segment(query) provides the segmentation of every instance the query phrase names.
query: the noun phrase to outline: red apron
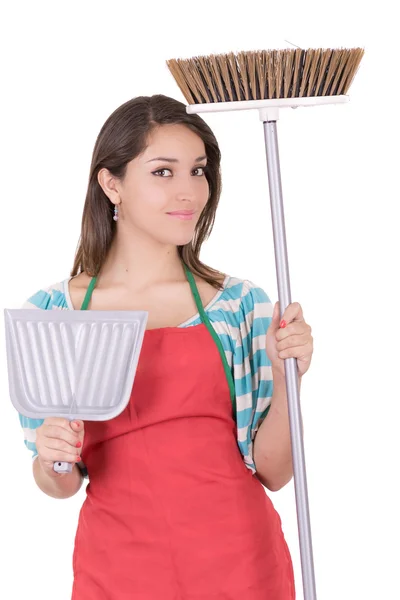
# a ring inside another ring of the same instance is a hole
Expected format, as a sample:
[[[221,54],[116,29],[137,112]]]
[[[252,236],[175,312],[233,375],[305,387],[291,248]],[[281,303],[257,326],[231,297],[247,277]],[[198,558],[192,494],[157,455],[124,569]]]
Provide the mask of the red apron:
[[[213,338],[192,276],[187,274],[203,323],[185,328],[167,327],[146,331],[129,403],[121,414],[108,421],[85,421],[85,437],[82,458],[90,474],[86,497],[80,512],[73,557],[74,578],[72,600],[293,600],[295,596],[293,568],[278,514],[260,482],[245,465],[237,443],[236,423],[232,414],[231,394],[219,349]]]

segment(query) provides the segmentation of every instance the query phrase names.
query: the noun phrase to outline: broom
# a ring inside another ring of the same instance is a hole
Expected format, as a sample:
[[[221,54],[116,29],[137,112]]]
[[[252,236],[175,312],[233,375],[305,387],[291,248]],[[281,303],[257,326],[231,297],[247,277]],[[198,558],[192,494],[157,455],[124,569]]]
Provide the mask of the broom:
[[[281,317],[291,301],[290,284],[276,123],[279,117],[279,108],[342,103],[349,101],[347,94],[364,54],[363,48],[339,49],[297,49],[249,51],[196,57],[188,59],[170,59],[165,62],[189,105],[185,108],[188,114],[206,112],[257,109],[264,126],[264,130],[277,278]],[[288,358],[284,361],[294,476],[304,600],[316,600],[316,594],[306,472],[298,381],[297,362],[295,358]]]

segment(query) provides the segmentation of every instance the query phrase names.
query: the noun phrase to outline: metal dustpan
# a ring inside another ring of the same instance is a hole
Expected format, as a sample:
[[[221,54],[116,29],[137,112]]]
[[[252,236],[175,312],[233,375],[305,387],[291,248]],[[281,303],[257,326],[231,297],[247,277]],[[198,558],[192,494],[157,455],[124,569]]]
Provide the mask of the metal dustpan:
[[[5,309],[6,350],[10,398],[17,411],[27,417],[38,419],[49,417],[65,417],[72,421],[76,418],[97,421],[109,420],[119,415],[128,404],[132,389],[149,312],[143,311],[100,311],[96,310],[74,311],[48,311],[33,309]],[[58,472],[72,472],[73,465],[66,462],[56,462],[53,469]]]

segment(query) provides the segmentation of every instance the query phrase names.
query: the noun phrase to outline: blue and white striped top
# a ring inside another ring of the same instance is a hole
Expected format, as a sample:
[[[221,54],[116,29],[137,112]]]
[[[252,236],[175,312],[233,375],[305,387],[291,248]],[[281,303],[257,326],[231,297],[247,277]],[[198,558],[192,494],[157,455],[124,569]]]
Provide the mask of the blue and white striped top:
[[[271,364],[265,349],[267,329],[272,320],[273,305],[264,290],[247,280],[226,276],[223,286],[204,309],[221,341],[228,363],[231,368],[235,386],[237,413],[237,441],[246,466],[254,473],[256,472],[253,456],[253,442],[258,428],[269,411],[273,390],[273,384]],[[32,296],[23,304],[22,308],[50,310],[74,310],[69,293],[68,283],[71,276],[62,281],[40,290]],[[36,428],[43,424],[43,419],[33,419],[19,414],[20,422],[24,432],[24,441],[27,448],[33,452],[32,459],[37,458],[36,437]],[[202,323],[198,313],[178,327],[188,327]],[[78,464],[85,476],[88,475],[82,462]]]

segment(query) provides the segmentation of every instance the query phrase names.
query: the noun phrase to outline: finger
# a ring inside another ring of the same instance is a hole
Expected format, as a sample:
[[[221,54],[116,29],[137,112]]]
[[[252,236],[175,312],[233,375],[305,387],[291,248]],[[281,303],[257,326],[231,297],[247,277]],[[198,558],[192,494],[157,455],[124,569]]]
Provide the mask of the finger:
[[[302,347],[308,344],[310,340],[308,335],[294,335],[289,337],[282,340],[276,344],[276,348],[278,352],[289,348]]]
[[[311,328],[304,321],[300,322],[296,321],[287,325],[287,327],[278,329],[275,335],[277,340],[281,340],[291,335],[302,335],[311,332]]]
[[[45,419],[44,425],[53,425],[61,427],[67,431],[71,431],[71,422],[69,419],[61,417],[51,417]]]
[[[279,352],[278,353],[279,358],[283,359],[290,358],[305,359],[312,355],[310,351],[308,345],[303,345],[301,346],[291,347],[286,349]]]
[[[55,447],[51,446],[49,447],[45,446],[41,449],[39,455],[42,461],[56,462],[60,462],[79,463],[80,456],[75,452],[66,451],[62,445],[62,441],[59,440],[59,445],[56,444],[57,440],[53,440]]]
[[[288,324],[293,321],[304,321],[302,307],[297,301],[288,305],[284,312],[282,316],[282,320],[284,320]]]
[[[79,435],[71,430],[70,428],[67,430],[62,427],[58,425],[47,425],[42,434],[47,439],[58,439],[63,441],[74,447],[76,447],[77,442],[79,441],[83,442],[79,439]]]
[[[72,421],[70,424],[71,430],[77,435],[79,440],[83,443],[85,435],[84,422],[82,421]]]
[[[75,456],[79,456],[80,454],[81,448],[76,448],[75,445],[71,445],[66,441],[62,439],[54,438],[46,438],[43,442],[41,446],[42,452],[44,448],[56,450],[60,450],[67,453],[72,454]]]

